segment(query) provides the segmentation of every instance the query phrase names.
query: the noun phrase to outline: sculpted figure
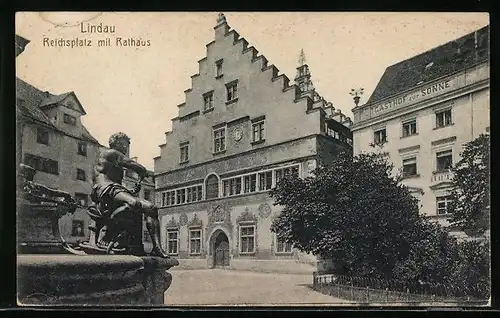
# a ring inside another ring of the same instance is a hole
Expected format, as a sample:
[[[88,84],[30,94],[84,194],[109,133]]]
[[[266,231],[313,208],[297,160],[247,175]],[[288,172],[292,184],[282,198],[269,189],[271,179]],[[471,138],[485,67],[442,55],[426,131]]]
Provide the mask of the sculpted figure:
[[[145,216],[148,231],[152,239],[153,248],[151,255],[167,258],[169,257],[166,252],[162,249],[160,241],[160,225],[158,217],[158,208],[150,202],[135,196],[140,190],[140,183],[136,184],[134,189],[130,190],[123,186],[122,183],[124,168],[129,169],[137,173],[141,180],[146,177],[150,176],[146,168],[135,161],[125,156],[129,148],[130,140],[128,136],[123,133],[116,133],[111,136],[109,140],[110,149],[106,150],[101,153],[94,171],[94,186],[91,194],[91,198],[97,205],[97,209],[89,209],[89,214],[96,213],[103,213],[106,215],[100,215],[108,220],[98,233],[96,246],[100,249],[110,250],[110,245],[112,242],[127,225],[122,222],[127,219],[127,215],[131,215],[139,213]]]

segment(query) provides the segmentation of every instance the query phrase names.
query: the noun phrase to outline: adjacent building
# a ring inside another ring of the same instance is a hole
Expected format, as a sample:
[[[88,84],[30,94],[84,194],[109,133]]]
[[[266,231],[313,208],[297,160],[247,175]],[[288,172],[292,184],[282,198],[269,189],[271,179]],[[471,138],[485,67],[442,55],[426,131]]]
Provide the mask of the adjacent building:
[[[168,253],[180,260],[181,266],[194,268],[223,267],[277,271],[311,271],[315,269],[317,259],[294,250],[290,244],[281,241],[269,230],[272,222],[282,209],[274,205],[269,193],[284,175],[295,173],[304,178],[319,165],[327,163],[340,151],[352,151],[351,120],[335,108],[315,91],[310,72],[302,52],[294,84],[263,56],[234,30],[230,30],[224,16],[220,15],[215,28],[215,39],[207,45],[206,57],[199,60],[199,73],[191,76],[193,86],[185,91],[185,102],[178,106],[178,116],[172,120],[172,130],[165,134],[166,142],[160,146],[161,154],[154,160],[156,204],[160,207],[163,244]]]
[[[450,180],[453,176],[450,168],[458,161],[464,144],[489,131],[490,122],[489,118],[490,104],[489,25],[474,32],[401,62],[387,68],[367,103],[353,109],[355,124],[351,127],[354,140],[354,154],[373,151],[380,151],[387,155],[390,159],[403,174],[404,182],[421,201],[421,213],[448,226],[446,208],[449,201]]]
[[[86,114],[85,110],[74,92],[55,94],[40,90],[19,78],[16,78],[17,144],[17,161],[31,166],[37,170],[34,181],[56,189],[67,191],[76,198],[80,206],[74,213],[63,216],[59,221],[59,226],[61,234],[65,240],[71,243],[87,240],[89,236],[88,224],[90,220],[86,208],[90,202],[90,195],[93,185],[92,180],[93,170],[101,150],[106,149],[89,132],[83,124],[81,118]],[[150,200],[154,197],[154,182],[150,178],[143,181],[140,197]],[[29,41],[20,36],[16,35],[16,57],[24,51]],[[132,188],[138,178],[131,172],[125,171],[124,185]],[[144,234],[146,241],[145,245],[149,245],[147,235]]]

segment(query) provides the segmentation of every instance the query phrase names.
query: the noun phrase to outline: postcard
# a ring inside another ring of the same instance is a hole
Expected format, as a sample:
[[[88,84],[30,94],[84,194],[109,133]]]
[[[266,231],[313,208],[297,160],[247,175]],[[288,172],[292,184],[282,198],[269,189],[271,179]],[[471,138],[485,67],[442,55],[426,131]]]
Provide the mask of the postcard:
[[[16,65],[17,223],[18,305],[25,306],[268,306],[490,306],[490,134],[490,30],[488,13],[342,12],[20,12],[16,14]]]

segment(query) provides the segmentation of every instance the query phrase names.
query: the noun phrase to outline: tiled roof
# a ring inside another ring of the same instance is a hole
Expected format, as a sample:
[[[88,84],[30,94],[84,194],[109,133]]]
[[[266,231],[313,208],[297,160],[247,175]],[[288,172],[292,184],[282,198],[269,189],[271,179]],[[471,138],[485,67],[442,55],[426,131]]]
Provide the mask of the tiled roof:
[[[40,122],[48,125],[56,129],[52,122],[38,106],[46,96],[44,92],[41,91],[33,86],[18,78],[16,78],[16,98],[20,101],[16,105],[18,110],[24,115],[36,120]]]
[[[85,140],[93,142],[99,144],[99,143],[90,133],[82,124],[82,135],[80,137]]]
[[[39,107],[43,107],[49,105],[55,104],[62,101],[73,92],[68,92],[58,95],[52,95],[52,94],[46,98],[40,103]]]
[[[366,103],[371,103],[409,89],[419,84],[433,80],[471,66],[481,61],[489,59],[489,25],[476,31],[411,58],[388,67],[385,71],[374,91]]]

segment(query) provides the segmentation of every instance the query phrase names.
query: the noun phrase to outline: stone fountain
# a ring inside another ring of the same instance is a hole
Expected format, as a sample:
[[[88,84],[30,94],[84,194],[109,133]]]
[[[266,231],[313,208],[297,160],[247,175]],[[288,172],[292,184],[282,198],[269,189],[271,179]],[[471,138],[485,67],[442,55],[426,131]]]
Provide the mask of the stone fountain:
[[[55,190],[33,182],[35,170],[29,166],[20,165],[17,198],[18,211],[17,220],[17,238],[18,246],[17,265],[18,305],[111,305],[115,306],[134,305],[143,305],[148,306],[164,304],[164,294],[172,282],[172,277],[168,270],[173,266],[178,266],[178,261],[171,258],[162,258],[139,253],[132,255],[111,255],[107,253],[100,255],[88,255],[77,247],[73,247],[64,242],[59,232],[58,219],[67,213],[73,213],[77,206],[76,201],[66,192]],[[142,227],[138,227],[141,231],[138,235],[142,235]]]

